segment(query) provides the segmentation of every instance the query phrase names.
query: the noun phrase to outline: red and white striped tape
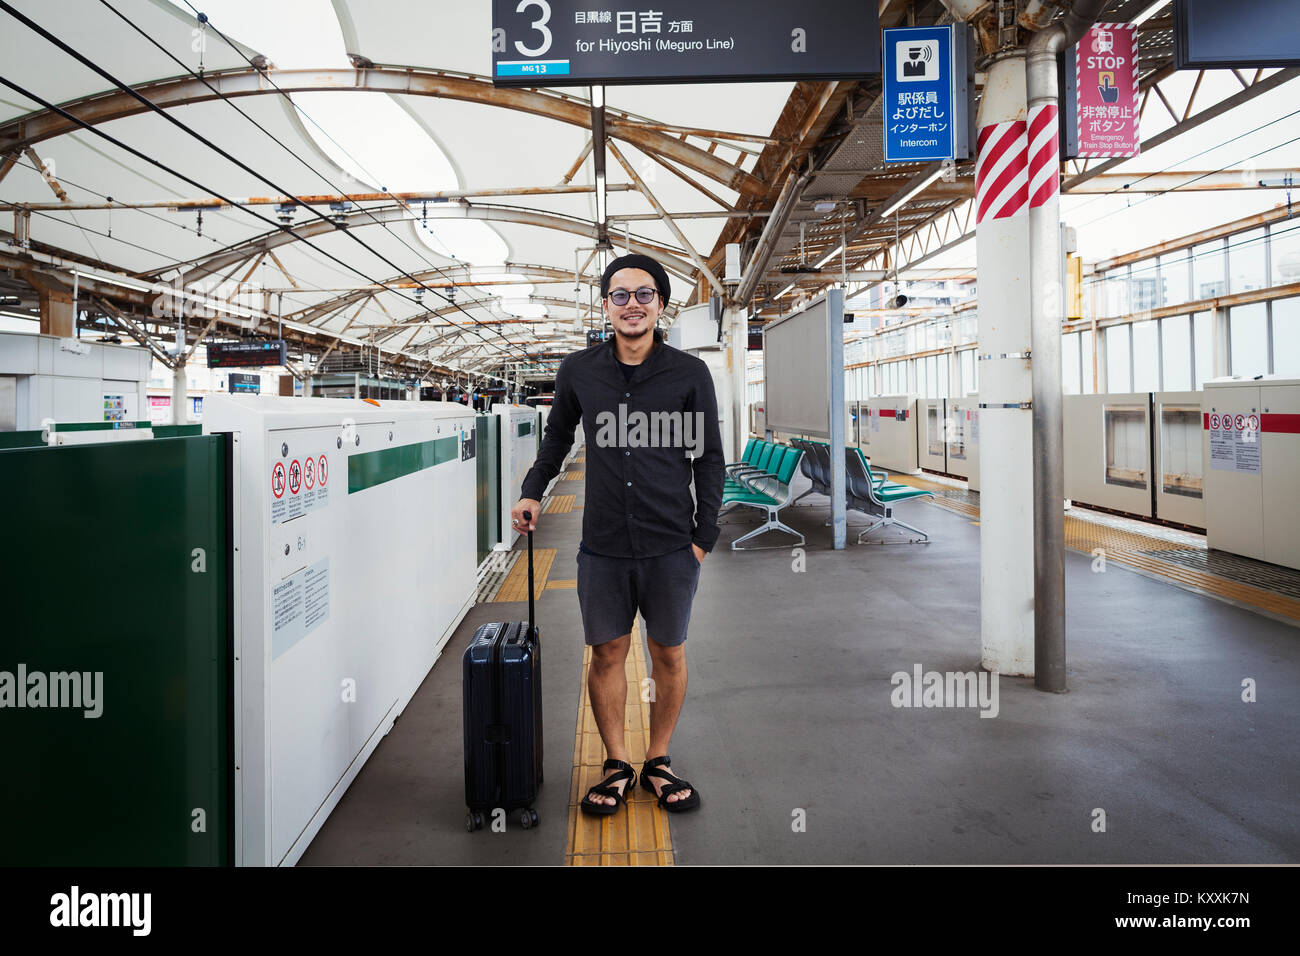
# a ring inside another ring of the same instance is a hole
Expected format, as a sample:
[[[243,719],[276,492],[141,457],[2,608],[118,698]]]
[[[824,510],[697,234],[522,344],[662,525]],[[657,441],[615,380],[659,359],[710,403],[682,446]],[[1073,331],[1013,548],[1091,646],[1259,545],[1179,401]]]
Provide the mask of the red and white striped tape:
[[[1055,104],[1045,104],[1032,108],[1028,128],[1028,181],[1029,206],[1033,208],[1041,206],[1059,193],[1060,176],[1058,109]]]
[[[1027,159],[1028,145],[1027,129],[1025,121],[1009,121],[987,125],[979,130],[977,141],[976,184],[977,225],[987,219],[1007,218],[1023,212],[1027,209],[1029,180]]]

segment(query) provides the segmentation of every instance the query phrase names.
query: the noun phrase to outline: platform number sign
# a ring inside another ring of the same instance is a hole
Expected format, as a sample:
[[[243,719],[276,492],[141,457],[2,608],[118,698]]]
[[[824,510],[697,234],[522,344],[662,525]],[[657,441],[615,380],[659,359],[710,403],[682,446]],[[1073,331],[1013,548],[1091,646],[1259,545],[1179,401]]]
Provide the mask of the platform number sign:
[[[597,5],[585,0],[492,0],[492,80],[495,85],[534,87],[781,80],[859,79],[880,72],[879,20],[876,5],[855,0],[748,0],[743,4],[701,3],[696,0],[659,0],[652,4]]]

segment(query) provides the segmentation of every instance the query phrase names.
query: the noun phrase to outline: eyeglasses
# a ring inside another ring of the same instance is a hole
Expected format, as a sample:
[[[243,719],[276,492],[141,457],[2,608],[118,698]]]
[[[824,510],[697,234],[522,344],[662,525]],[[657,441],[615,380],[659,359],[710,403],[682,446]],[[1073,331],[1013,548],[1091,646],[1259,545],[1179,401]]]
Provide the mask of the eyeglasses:
[[[635,296],[637,302],[644,305],[650,304],[658,294],[657,290],[647,287],[636,289]],[[608,297],[616,306],[625,306],[633,294],[623,289],[617,289],[608,293]]]

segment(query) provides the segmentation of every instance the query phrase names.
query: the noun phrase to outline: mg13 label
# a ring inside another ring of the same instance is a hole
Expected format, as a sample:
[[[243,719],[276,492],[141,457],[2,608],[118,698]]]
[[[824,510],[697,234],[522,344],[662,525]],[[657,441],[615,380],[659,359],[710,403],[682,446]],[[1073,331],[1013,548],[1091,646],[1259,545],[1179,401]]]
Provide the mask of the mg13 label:
[[[325,558],[311,566],[301,569],[280,582],[272,582],[271,589],[272,635],[272,658],[277,658],[329,618],[329,559]]]

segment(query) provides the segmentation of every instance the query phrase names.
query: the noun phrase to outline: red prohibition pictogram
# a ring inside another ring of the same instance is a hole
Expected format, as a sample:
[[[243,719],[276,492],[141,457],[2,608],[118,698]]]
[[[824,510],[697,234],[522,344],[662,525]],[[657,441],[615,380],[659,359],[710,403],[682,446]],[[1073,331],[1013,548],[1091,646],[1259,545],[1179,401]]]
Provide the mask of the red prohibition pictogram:
[[[1212,430],[1219,430],[1221,425],[1220,416],[1217,414],[1211,414],[1209,418],[1210,428]]]
[[[322,455],[319,459],[319,484],[322,488],[326,485],[328,476],[328,464],[326,455]]]
[[[316,460],[312,458],[306,458],[304,465],[304,479],[307,490],[312,490],[315,484]]]
[[[1237,431],[1241,431],[1245,429],[1245,416],[1241,414],[1236,414],[1233,421],[1233,426]]]
[[[1251,414],[1248,418],[1248,429],[1253,432],[1257,432],[1259,430],[1260,422],[1259,416],[1256,414]]]
[[[282,497],[285,490],[286,481],[286,477],[284,465],[280,462],[276,462],[273,467],[271,479],[272,490],[274,495],[277,499]]]
[[[292,495],[297,495],[300,491],[302,479],[302,470],[300,462],[296,459],[291,462],[288,475],[289,483],[289,490]]]

